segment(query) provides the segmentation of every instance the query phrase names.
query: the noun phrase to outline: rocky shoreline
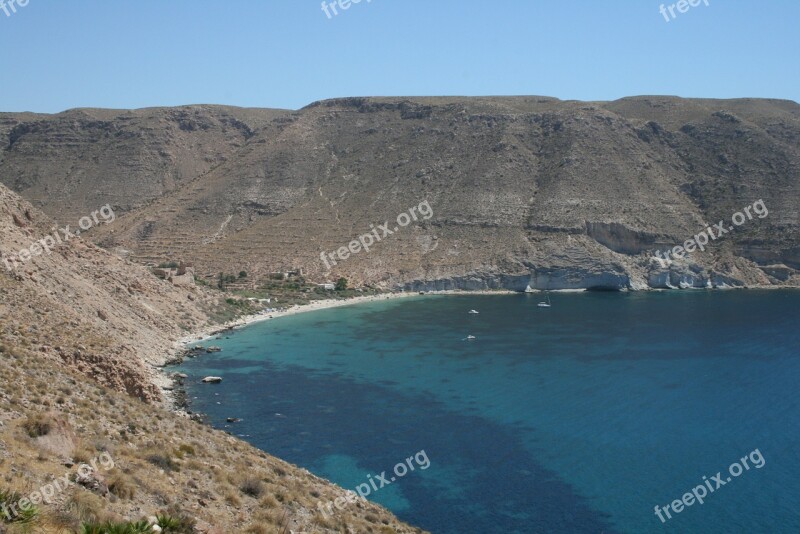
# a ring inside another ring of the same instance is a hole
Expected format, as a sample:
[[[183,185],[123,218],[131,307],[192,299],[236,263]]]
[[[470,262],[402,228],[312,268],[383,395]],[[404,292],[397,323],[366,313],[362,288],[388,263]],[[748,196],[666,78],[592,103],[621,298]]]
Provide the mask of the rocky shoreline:
[[[226,335],[256,323],[302,313],[383,300],[414,297],[419,297],[421,292],[425,295],[501,295],[519,294],[518,291],[499,289],[497,290],[459,290],[416,292],[400,291],[352,298],[344,300],[330,299],[315,301],[305,305],[297,305],[283,309],[244,316],[220,325],[210,325],[193,334],[182,337],[174,342],[172,348],[163,365],[154,367],[156,374],[153,379],[155,385],[162,391],[164,399],[163,403],[170,411],[206,424],[205,415],[191,412],[189,398],[185,385],[186,376],[180,373],[170,372],[170,368],[180,364],[187,358],[199,357],[203,354],[216,351],[214,346],[207,344]]]
[[[426,296],[491,295],[516,295],[524,293],[524,289],[437,289],[435,282],[431,285],[412,285],[414,291],[400,291],[353,298],[344,300],[330,299],[315,301],[306,305],[297,305],[283,309],[244,316],[220,325],[210,325],[195,333],[183,337],[175,341],[171,351],[163,366],[157,366],[154,383],[163,393],[165,406],[171,411],[185,417],[207,424],[204,414],[193,413],[190,409],[190,401],[185,385],[186,375],[169,371],[169,368],[180,364],[187,358],[199,357],[204,354],[218,352],[217,347],[208,344],[225,335],[259,322],[297,314],[338,307],[355,305],[382,300]],[[685,289],[704,290],[759,289],[792,289],[792,286],[758,285],[740,285],[732,286],[709,286],[651,287],[632,289],[624,289],[620,291],[668,291]],[[548,292],[563,293],[589,291],[581,288],[552,289]],[[540,293],[546,290],[529,288],[529,292]]]

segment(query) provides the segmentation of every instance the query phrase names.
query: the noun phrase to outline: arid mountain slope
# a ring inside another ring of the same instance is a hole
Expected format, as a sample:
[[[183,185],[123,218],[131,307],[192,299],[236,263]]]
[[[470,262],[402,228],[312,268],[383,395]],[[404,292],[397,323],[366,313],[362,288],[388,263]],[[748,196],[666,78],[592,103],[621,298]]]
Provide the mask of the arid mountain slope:
[[[800,237],[797,205],[800,189],[800,105],[776,100],[700,100],[671,97],[635,97],[612,102],[579,102],[540,97],[442,98],[351,98],[317,102],[297,112],[278,113],[218,165],[93,234],[94,240],[141,261],[187,260],[195,262],[201,274],[248,272],[254,281],[274,271],[299,268],[318,281],[344,276],[354,282],[422,289],[505,287],[512,288],[632,288],[693,286],[798,284]],[[653,251],[675,247],[722,219],[728,227],[733,214],[761,199],[770,215],[751,219],[691,257],[663,265],[653,259]],[[387,220],[392,231],[400,214],[427,201],[434,215],[401,228],[370,248],[326,265],[319,255],[334,252]],[[0,167],[0,179],[14,186],[17,174],[29,166],[11,143]],[[55,213],[58,199],[39,196],[44,209]],[[31,153],[48,150],[44,137],[38,148],[22,135]],[[72,218],[95,206],[72,204]],[[93,170],[89,161],[70,159],[68,164]],[[128,199],[133,206],[155,197]]]
[[[286,113],[279,110],[251,109],[217,106],[185,106],[176,108],[152,108],[136,110],[77,109],[54,115],[18,114],[0,114],[0,134],[7,143],[0,155],[0,165],[4,170],[3,182],[60,221],[69,222],[102,205],[109,204],[120,214],[182,186],[225,161],[258,130],[271,123],[272,118]]]
[[[196,288],[180,289],[156,278],[147,269],[120,258],[76,236],[67,237],[63,230],[57,229],[48,217],[0,184],[0,281],[2,293],[0,308],[3,326],[0,336],[7,344],[29,346],[111,387],[148,400],[159,400],[160,392],[153,385],[153,365],[162,364],[169,356],[174,340],[207,323],[208,316],[202,307],[212,308],[217,298]],[[19,253],[26,249],[31,257]],[[50,245],[44,239],[51,237]]]
[[[29,525],[7,525],[13,517],[0,514],[0,532],[79,533],[81,524],[107,521],[134,521],[163,512],[196,526],[191,532],[218,534],[233,532],[417,532],[372,502],[354,502],[323,516],[318,505],[346,497],[344,490],[227,435],[140,399],[156,401],[162,393],[153,383],[153,367],[169,357],[173,342],[189,329],[199,329],[220,304],[215,294],[200,287],[178,288],[156,278],[148,269],[124,260],[77,237],[52,245],[49,254],[42,249],[46,235],[53,235],[53,224],[43,213],[0,184],[0,459],[0,506],[10,506],[67,473],[72,481],[79,464],[109,454],[115,468],[94,470],[90,479],[54,490],[50,502],[40,505],[38,517]],[[33,251],[30,260],[21,250]]]

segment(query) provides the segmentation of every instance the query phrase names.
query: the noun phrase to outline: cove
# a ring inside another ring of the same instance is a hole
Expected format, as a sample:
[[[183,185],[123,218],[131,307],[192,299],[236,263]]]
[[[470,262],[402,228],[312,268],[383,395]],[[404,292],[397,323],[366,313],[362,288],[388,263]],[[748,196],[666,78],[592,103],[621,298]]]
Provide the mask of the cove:
[[[383,301],[295,315],[252,325],[214,343],[224,351],[187,361],[177,369],[187,374],[192,410],[207,414],[214,426],[228,430],[268,452],[351,489],[424,449],[430,468],[409,473],[367,497],[393,510],[401,519],[435,533],[490,532],[798,532],[800,525],[796,504],[800,495],[800,463],[797,450],[800,407],[795,392],[800,372],[800,293],[791,290],[552,294],[552,308],[538,308],[539,295],[431,296]],[[748,471],[663,524],[654,512],[655,505],[665,506],[758,447],[766,465]],[[208,374],[225,378],[221,385],[198,384]],[[242,418],[240,423],[226,424],[227,417]]]

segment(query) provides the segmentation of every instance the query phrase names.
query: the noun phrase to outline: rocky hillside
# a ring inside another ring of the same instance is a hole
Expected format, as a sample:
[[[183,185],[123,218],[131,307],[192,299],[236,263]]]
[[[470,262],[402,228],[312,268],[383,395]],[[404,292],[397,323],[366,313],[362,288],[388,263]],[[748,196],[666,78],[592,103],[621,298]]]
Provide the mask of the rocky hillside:
[[[71,227],[68,236],[45,215],[4,186],[0,186],[0,315],[3,321],[0,336],[10,346],[29,347],[110,387],[146,400],[159,400],[162,394],[153,384],[155,376],[153,366],[163,364],[169,356],[175,339],[206,324],[218,297],[195,288],[181,289],[156,278],[147,269],[120,258],[75,235]]]
[[[0,180],[39,203],[45,211],[75,220],[107,202],[128,213],[91,235],[96,242],[141,262],[193,261],[204,276],[247,271],[255,282],[272,272],[300,268],[313,279],[323,281],[345,276],[352,282],[418,289],[506,287],[510,289],[696,287],[751,285],[799,285],[800,225],[797,207],[800,194],[800,105],[778,100],[698,100],[669,97],[634,97],[611,102],[579,102],[540,97],[443,98],[351,98],[316,102],[297,112],[236,110],[201,107],[123,112],[73,111],[53,116],[2,115],[9,141],[0,161]],[[167,187],[153,166],[168,137],[178,135],[182,146],[202,146],[220,130],[230,137],[211,162],[197,162],[199,151],[169,149],[175,168],[185,169],[178,185]],[[687,256],[659,262],[652,254],[678,246],[721,220],[727,233]],[[167,117],[192,112],[196,122],[216,124],[211,113],[236,115],[249,128],[245,134],[231,126],[182,129]],[[109,133],[124,127],[131,135],[123,146],[71,116],[100,113]],[[769,215],[751,217],[730,232],[732,216],[761,200]],[[77,182],[96,193],[87,202],[78,194],[65,203],[55,192]],[[368,252],[350,242],[386,223]],[[427,205],[433,214],[402,227],[409,209]],[[147,129],[125,118],[130,114],[150,116]],[[39,166],[45,156],[62,174],[46,174]]]
[[[246,109],[218,106],[187,106],[178,108],[159,108],[129,111],[125,110],[79,109],[53,115],[23,114],[0,114],[0,137],[5,140],[0,156],[4,183],[61,222],[70,222],[105,204],[110,204],[119,213],[131,210],[182,186],[224,162],[245,145],[255,131],[271,124],[272,118],[282,115],[282,110]]]
[[[155,402],[162,397],[153,368],[168,359],[174,341],[190,330],[197,330],[226,310],[217,295],[200,287],[181,288],[156,278],[149,270],[120,258],[76,236],[53,243],[46,239],[57,231],[46,215],[0,184],[0,533],[107,532],[111,530],[80,530],[81,526],[111,522],[124,523],[160,516],[165,532],[248,533],[297,532],[416,532],[376,505],[356,501],[326,516],[320,512],[318,504],[347,498],[344,490],[222,433],[166,410]],[[22,513],[20,499],[37,494],[35,507]]]

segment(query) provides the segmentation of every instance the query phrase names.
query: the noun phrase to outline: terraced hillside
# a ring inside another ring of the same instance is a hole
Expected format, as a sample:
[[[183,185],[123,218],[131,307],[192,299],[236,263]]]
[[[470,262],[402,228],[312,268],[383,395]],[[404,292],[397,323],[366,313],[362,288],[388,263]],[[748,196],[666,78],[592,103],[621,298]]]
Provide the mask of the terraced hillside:
[[[800,191],[800,105],[778,100],[698,100],[669,97],[634,97],[611,102],[579,102],[540,97],[441,98],[350,98],[316,102],[296,112],[270,112],[269,120],[255,123],[249,109],[236,112],[254,125],[218,162],[173,188],[151,188],[125,205],[140,206],[90,236],[97,242],[141,262],[193,261],[203,276],[246,271],[254,282],[275,271],[298,268],[320,282],[344,276],[353,282],[419,289],[506,287],[636,289],[651,287],[703,287],[749,285],[799,285],[800,238],[797,202]],[[36,166],[31,155],[49,150],[47,136],[30,137],[23,126],[34,119],[14,116],[16,133],[0,162],[0,179],[26,194],[18,175]],[[769,216],[752,218],[702,250],[664,264],[652,255],[681,244],[718,221],[725,221],[760,199]],[[342,247],[386,221],[398,230],[365,251],[353,253]],[[94,164],[72,154],[63,163],[83,170],[86,183],[104,183]],[[426,201],[434,214],[400,229],[395,218]],[[76,219],[97,206],[70,201],[70,216]],[[36,198],[50,213],[61,213],[58,196]],[[45,120],[57,140],[65,119],[57,115]],[[123,162],[127,156],[109,148],[106,158]],[[38,175],[37,181],[56,187],[60,179]],[[155,180],[128,173],[132,182]],[[319,257],[336,253],[336,265]],[[91,202],[105,204],[100,193]]]
[[[163,396],[154,368],[172,356],[173,341],[205,325],[225,305],[216,294],[199,287],[177,288],[146,270],[75,236],[44,251],[42,243],[54,225],[43,213],[0,184],[0,532],[14,534],[112,531],[80,528],[107,522],[136,522],[159,515],[175,523],[169,532],[227,533],[234,532],[422,532],[403,524],[378,505],[357,501],[325,517],[318,506],[346,496],[344,490],[230,436],[167,410],[157,402]],[[22,514],[20,498],[38,493],[38,505]],[[33,252],[29,260],[19,253],[23,248]]]
[[[0,155],[4,183],[60,222],[70,223],[105,204],[110,204],[120,213],[139,207],[169,191],[176,190],[224,162],[246,143],[255,131],[269,124],[273,117],[286,113],[279,110],[259,109],[254,110],[220,106],[187,106],[176,108],[157,108],[133,110],[78,109],[54,115],[26,114],[0,114],[0,134],[8,141]]]

